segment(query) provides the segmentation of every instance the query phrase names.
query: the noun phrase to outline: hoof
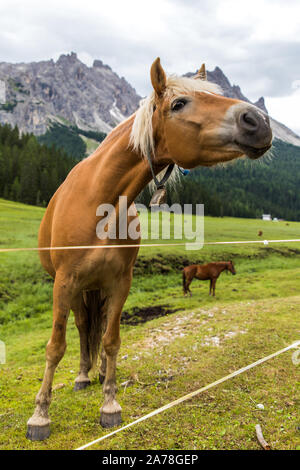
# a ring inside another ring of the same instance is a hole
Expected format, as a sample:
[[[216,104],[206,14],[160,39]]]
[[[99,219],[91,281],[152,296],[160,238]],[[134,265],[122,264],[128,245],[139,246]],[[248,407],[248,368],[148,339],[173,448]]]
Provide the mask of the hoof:
[[[89,381],[81,381],[79,382],[75,382],[75,384],[73,390],[76,391],[84,389],[90,385],[92,383]]]
[[[119,411],[115,413],[107,413],[101,412],[100,415],[100,423],[103,428],[109,428],[120,425],[122,423],[121,412],[122,411]]]
[[[32,441],[42,441],[46,439],[50,436],[50,424],[42,426],[33,425],[27,424],[27,429],[26,438]]]
[[[99,374],[99,380],[100,384],[103,384],[105,380],[105,375]]]

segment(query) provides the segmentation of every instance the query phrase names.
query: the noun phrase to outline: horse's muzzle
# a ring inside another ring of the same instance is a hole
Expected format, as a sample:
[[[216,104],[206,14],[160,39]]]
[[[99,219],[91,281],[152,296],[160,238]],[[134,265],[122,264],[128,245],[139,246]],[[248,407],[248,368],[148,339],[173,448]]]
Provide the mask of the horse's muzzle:
[[[237,130],[235,141],[236,145],[249,157],[252,159],[260,158],[272,145],[272,132],[268,115],[251,105],[246,105],[243,109],[239,109],[236,116]]]

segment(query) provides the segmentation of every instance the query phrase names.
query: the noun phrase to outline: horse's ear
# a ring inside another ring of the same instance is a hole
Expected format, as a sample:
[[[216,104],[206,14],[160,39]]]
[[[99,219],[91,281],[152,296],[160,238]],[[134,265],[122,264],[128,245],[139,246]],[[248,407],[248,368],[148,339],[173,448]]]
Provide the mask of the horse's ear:
[[[197,73],[195,77],[195,79],[206,80],[207,80],[207,75],[206,71],[205,64],[203,63]]]
[[[157,58],[153,63],[151,67],[151,74],[150,72],[152,85],[158,97],[161,97],[165,91],[166,87],[166,81],[167,81],[165,72],[161,65],[160,60],[160,58]]]

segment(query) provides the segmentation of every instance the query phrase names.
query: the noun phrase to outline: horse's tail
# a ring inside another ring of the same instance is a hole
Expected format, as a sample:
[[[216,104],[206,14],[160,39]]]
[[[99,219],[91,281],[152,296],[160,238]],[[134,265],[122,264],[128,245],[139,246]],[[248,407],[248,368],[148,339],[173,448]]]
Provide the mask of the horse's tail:
[[[84,299],[88,320],[88,331],[87,335],[88,349],[89,354],[92,368],[96,365],[99,353],[103,330],[104,317],[103,319],[104,312],[103,310],[104,304],[106,299],[101,298],[101,294],[100,290],[95,290],[91,291],[84,291]]]
[[[183,269],[182,273],[183,289],[184,295],[186,292],[186,279],[185,270]]]

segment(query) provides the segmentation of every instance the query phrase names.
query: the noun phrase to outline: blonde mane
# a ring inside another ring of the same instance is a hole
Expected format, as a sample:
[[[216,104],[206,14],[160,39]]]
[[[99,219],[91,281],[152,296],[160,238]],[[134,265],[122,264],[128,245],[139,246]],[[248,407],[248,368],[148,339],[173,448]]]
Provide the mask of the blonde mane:
[[[130,143],[135,151],[140,152],[144,158],[146,157],[148,148],[154,155],[154,144],[152,124],[152,119],[155,101],[155,92],[153,91],[151,95],[141,101],[138,109],[136,112],[130,136]],[[174,75],[170,75],[167,79],[167,85],[165,93],[165,97],[172,98],[184,94],[200,92],[218,93],[219,94],[222,92],[220,87],[213,83],[203,80],[185,77],[181,77]]]

